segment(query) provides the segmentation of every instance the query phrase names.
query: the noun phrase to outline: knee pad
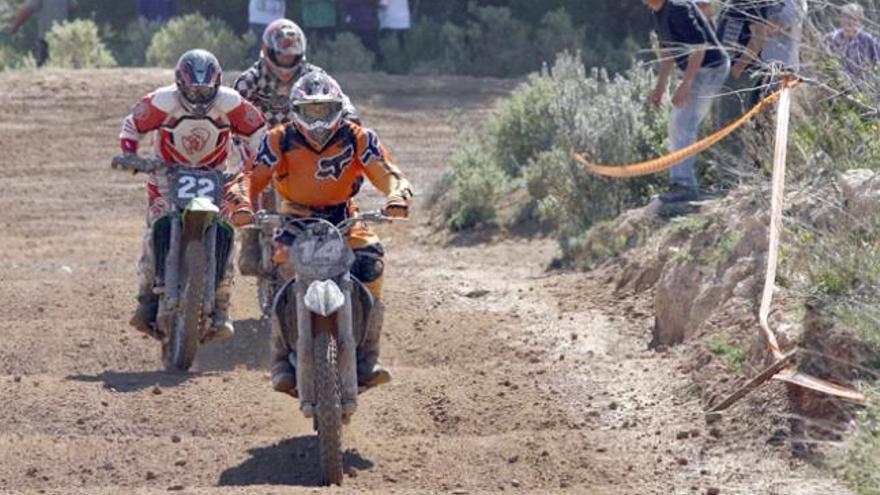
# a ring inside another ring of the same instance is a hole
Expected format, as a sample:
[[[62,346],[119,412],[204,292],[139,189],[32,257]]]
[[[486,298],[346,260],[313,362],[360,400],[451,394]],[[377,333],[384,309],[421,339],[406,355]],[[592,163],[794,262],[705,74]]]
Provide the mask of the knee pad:
[[[355,256],[355,261],[352,267],[351,272],[357,279],[364,283],[369,283],[378,280],[382,275],[384,271],[384,249],[381,244],[374,244],[364,248],[354,250]]]

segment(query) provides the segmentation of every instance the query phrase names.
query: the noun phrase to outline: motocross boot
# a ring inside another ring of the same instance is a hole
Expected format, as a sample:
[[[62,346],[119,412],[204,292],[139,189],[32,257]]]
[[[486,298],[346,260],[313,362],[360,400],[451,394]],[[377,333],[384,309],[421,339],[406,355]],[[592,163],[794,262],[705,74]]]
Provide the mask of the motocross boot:
[[[290,350],[282,336],[275,334],[272,339],[272,350],[271,383],[274,390],[283,393],[288,393],[296,397],[296,372],[289,359]]]
[[[381,300],[376,299],[369,315],[365,337],[363,342],[357,351],[357,365],[358,385],[363,387],[370,388],[390,382],[392,378],[390,371],[383,367],[379,362],[380,342],[381,331],[384,319],[385,306]]]
[[[156,336],[155,326],[159,303],[158,295],[148,292],[143,292],[137,296],[138,305],[129,322],[129,324],[139,331],[154,337]]]
[[[221,340],[234,336],[234,330],[233,323],[229,315],[229,308],[231,296],[230,289],[231,282],[224,281],[216,292],[214,308],[212,315],[212,329],[213,333],[209,340]]]
[[[245,276],[257,276],[260,274],[261,252],[259,241],[259,230],[250,228],[241,229],[241,248],[239,258],[239,269],[241,274]]]

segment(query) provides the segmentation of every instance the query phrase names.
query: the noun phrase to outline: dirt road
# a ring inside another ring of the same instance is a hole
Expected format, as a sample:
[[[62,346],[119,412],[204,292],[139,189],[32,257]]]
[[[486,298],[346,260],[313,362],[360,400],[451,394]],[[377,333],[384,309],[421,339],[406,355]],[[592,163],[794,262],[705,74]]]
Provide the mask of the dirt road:
[[[171,72],[153,70],[0,73],[0,225],[0,493],[159,494],[315,493],[319,477],[310,424],[299,416],[294,401],[270,391],[265,370],[268,336],[258,319],[252,280],[238,278],[234,303],[237,332],[234,340],[202,348],[192,375],[160,373],[157,345],[129,329],[145,197],[141,178],[109,170],[121,119],[139,95],[171,81]],[[701,418],[701,402],[685,372],[688,353],[674,350],[660,355],[646,349],[652,322],[646,295],[618,300],[604,276],[544,271],[556,251],[552,241],[439,244],[421,221],[381,230],[389,255],[385,360],[396,373],[395,383],[364,395],[358,415],[346,432],[346,486],[331,493],[437,493],[704,494],[845,494],[845,490],[806,467],[792,464],[785,448],[766,444],[766,434],[734,421],[708,427]],[[458,78],[352,77],[341,80],[422,193],[443,172],[454,149],[458,129],[479,119],[493,100],[510,90],[512,83]]]

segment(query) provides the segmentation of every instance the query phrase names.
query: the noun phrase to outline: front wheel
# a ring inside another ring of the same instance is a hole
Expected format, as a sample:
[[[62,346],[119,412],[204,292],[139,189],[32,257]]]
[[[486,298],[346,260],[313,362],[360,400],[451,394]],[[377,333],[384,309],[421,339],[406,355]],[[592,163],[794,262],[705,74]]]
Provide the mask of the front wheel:
[[[192,365],[199,345],[204,296],[208,258],[206,246],[202,242],[194,241],[188,243],[185,248],[184,257],[180,272],[180,279],[183,283],[183,288],[180,306],[176,316],[173,331],[162,347],[163,361],[167,370],[172,371],[187,371]]]
[[[342,485],[343,467],[341,439],[342,435],[342,417],[341,398],[337,359],[337,343],[331,329],[335,322],[333,318],[315,316],[314,325],[315,337],[314,341],[315,367],[315,388],[317,403],[315,422],[320,450],[321,465],[325,484]]]

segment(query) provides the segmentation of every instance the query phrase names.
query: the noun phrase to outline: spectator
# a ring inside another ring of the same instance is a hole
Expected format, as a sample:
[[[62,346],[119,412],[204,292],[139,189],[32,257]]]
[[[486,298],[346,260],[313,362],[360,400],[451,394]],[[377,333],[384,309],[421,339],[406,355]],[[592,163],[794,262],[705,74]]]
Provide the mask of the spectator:
[[[841,23],[842,27],[826,35],[823,40],[823,47],[832,54],[840,58],[844,71],[850,76],[859,80],[865,73],[871,71],[880,60],[880,45],[874,37],[863,30],[865,15],[863,7],[855,3],[845,4],[841,9]]]
[[[713,18],[713,11],[712,0],[694,0],[695,3],[703,14],[705,18],[711,22]]]
[[[764,64],[781,67],[796,72],[800,70],[800,44],[802,35],[803,23],[806,18],[808,9],[807,0],[781,0],[768,8],[765,40],[761,52],[761,57]]]
[[[352,32],[359,36],[365,46],[378,57],[380,56],[379,42],[378,38],[379,22],[379,4],[380,0],[337,0],[340,12],[340,25],[342,28]]]
[[[137,4],[138,16],[149,21],[159,21],[161,22],[169,20],[177,15],[178,9],[178,0],[138,0]]]
[[[75,10],[77,5],[75,0],[28,0],[27,4],[20,10],[12,22],[5,28],[9,34],[15,34],[34,14],[38,14],[38,34],[35,49],[35,55],[37,66],[43,66],[48,60],[50,55],[46,35],[51,29],[54,23],[66,21]]]
[[[286,5],[284,0],[249,0],[249,21],[250,29],[256,39],[256,43],[251,52],[251,58],[255,58],[259,57],[262,44],[262,36],[267,26],[277,19],[284,18],[286,13]]]
[[[742,115],[755,100],[755,89],[753,83],[747,78],[742,77],[748,68],[760,61],[759,53],[762,42],[758,35],[763,35],[763,21],[767,18],[769,1],[733,0],[722,9],[718,19],[717,36],[727,51],[731,59],[732,67],[731,73],[732,79],[724,89],[724,95],[720,100],[720,110],[717,114],[720,125],[725,124]]]
[[[381,30],[396,34],[400,47],[405,50],[406,40],[405,34],[411,27],[411,17],[409,4],[409,0],[380,0],[379,5],[379,21]]]
[[[303,0],[302,13],[302,27],[306,31],[308,38],[314,42],[320,43],[321,40],[332,37],[337,21],[336,5],[334,0]]]
[[[676,64],[684,72],[672,100],[673,106],[669,123],[670,150],[675,151],[686,147],[696,141],[700,124],[710,109],[712,100],[721,88],[729,72],[730,62],[726,53],[716,38],[714,31],[693,0],[642,0],[654,13],[655,26],[660,42],[660,71],[657,85],[651,97],[653,104],[659,109],[668,85],[671,74]],[[691,157],[672,168],[669,173],[670,192],[660,195],[661,201],[669,203],[696,200],[699,196],[699,186],[695,170],[695,157]]]

